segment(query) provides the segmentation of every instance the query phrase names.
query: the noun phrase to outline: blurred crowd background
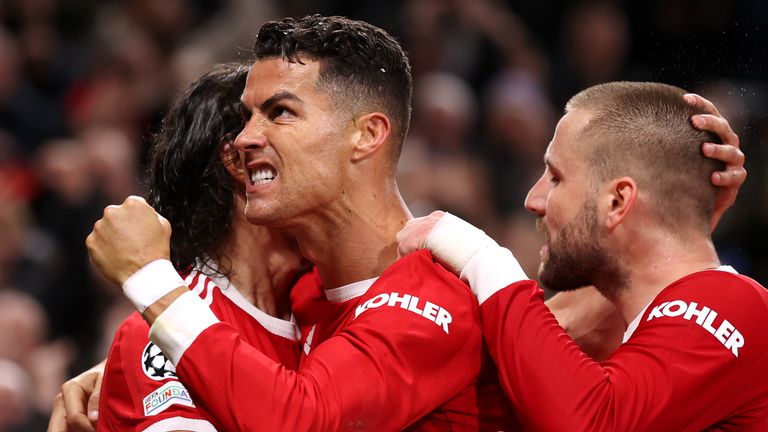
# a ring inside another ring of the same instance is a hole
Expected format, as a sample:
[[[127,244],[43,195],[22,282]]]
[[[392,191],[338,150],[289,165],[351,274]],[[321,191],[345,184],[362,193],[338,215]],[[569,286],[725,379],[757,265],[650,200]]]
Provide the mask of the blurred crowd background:
[[[268,19],[313,13],[338,14],[369,21],[396,35],[410,55],[415,81],[413,122],[400,165],[400,188],[416,216],[438,208],[449,210],[481,226],[514,251],[530,275],[535,275],[542,240],[534,228],[534,218],[521,207],[527,191],[543,169],[542,156],[566,99],[587,86],[613,80],[647,80],[667,82],[701,94],[717,103],[741,138],[750,174],[736,206],[725,217],[714,236],[723,262],[768,284],[768,155],[765,146],[768,135],[768,2],[761,0],[530,1],[526,0],[393,0],[0,0],[0,431],[44,431],[53,398],[64,379],[104,358],[116,325],[131,311],[112,287],[99,278],[89,264],[83,241],[105,205],[121,202],[128,194],[141,193],[148,143],[173,95],[216,63],[247,58],[258,27]]]

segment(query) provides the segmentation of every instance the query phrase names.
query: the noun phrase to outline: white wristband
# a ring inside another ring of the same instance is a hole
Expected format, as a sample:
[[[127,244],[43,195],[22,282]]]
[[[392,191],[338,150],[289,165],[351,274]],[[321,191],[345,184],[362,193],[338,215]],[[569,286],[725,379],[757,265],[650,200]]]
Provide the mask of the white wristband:
[[[507,249],[499,246],[480,249],[465,266],[459,277],[467,283],[481,304],[500,290],[516,282],[529,279],[512,253]]]
[[[424,247],[430,250],[435,258],[456,274],[460,275],[468,262],[479,250],[490,247],[498,247],[497,243],[484,232],[465,221],[451,214],[446,212],[442,218],[437,222],[424,242]]]
[[[122,288],[127,298],[132,302],[139,313],[143,313],[146,308],[170,292],[179,287],[185,286],[185,283],[179,275],[169,260],[159,259],[149,263],[130,276],[123,284]]]
[[[176,366],[185,352],[202,332],[219,321],[208,305],[195,292],[187,291],[172,302],[155,320],[150,329],[149,337],[162,351],[172,363]]]

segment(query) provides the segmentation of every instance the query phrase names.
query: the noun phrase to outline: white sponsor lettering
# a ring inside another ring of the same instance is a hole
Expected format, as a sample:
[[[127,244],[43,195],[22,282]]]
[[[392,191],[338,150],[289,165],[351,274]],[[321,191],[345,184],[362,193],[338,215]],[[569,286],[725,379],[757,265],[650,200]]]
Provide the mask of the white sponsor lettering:
[[[446,334],[449,334],[449,325],[452,321],[452,315],[445,309],[429,301],[422,301],[419,297],[406,294],[401,294],[393,292],[379,294],[372,298],[357,306],[355,313],[355,318],[367,310],[377,308],[382,306],[397,307],[406,310],[423,317],[441,327]]]
[[[707,306],[699,306],[697,302],[692,302],[688,303],[681,300],[677,300],[669,302],[665,302],[653,308],[649,313],[646,321],[663,317],[678,317],[682,316],[683,319],[690,321],[695,317],[695,323],[700,326],[714,336],[725,348],[730,350],[736,358],[738,356],[738,349],[744,346],[745,340],[742,334],[726,319],[721,319],[716,328],[714,325],[718,317],[718,313]]]

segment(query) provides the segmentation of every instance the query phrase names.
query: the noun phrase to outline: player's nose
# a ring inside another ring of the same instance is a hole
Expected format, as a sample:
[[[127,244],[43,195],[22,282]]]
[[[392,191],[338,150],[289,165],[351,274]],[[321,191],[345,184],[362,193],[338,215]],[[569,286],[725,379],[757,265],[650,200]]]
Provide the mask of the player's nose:
[[[264,133],[264,127],[257,119],[252,118],[245,126],[241,132],[237,136],[234,141],[235,148],[239,151],[253,150],[265,147],[267,144],[267,139]]]
[[[546,180],[543,175],[531,188],[528,193],[525,200],[525,208],[529,211],[539,216],[543,216],[545,214],[546,200],[546,188],[545,182]]]

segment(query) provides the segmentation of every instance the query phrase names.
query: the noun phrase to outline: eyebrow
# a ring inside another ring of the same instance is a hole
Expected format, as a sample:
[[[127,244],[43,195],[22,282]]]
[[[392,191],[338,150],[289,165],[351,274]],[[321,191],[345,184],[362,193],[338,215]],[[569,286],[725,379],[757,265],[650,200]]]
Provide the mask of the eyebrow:
[[[545,153],[543,160],[546,167],[552,172],[556,174],[560,174],[560,170],[553,164],[551,159],[548,154]]]
[[[288,100],[303,104],[304,102],[301,98],[290,92],[286,91],[282,91],[275,94],[262,103],[259,108],[263,113],[269,110],[275,105],[284,100]]]

